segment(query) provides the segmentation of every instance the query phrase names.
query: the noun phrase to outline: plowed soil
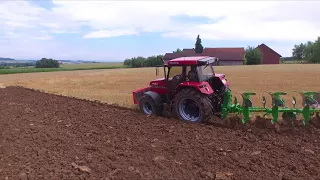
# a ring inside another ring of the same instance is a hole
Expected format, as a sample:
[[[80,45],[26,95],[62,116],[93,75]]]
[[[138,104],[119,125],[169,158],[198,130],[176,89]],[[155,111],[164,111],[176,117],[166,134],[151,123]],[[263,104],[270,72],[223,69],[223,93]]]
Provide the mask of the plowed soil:
[[[234,128],[218,127],[211,125],[185,123],[177,120],[158,117],[146,117],[133,110],[103,104],[95,102],[48,94],[18,87],[7,87],[0,90],[0,180],[23,179],[67,180],[80,179],[110,180],[115,179],[215,179],[268,179],[272,180],[289,179],[305,180],[320,179],[320,168],[319,129],[310,126],[300,127],[295,130],[277,132],[272,129],[260,128],[248,125],[244,128]]]

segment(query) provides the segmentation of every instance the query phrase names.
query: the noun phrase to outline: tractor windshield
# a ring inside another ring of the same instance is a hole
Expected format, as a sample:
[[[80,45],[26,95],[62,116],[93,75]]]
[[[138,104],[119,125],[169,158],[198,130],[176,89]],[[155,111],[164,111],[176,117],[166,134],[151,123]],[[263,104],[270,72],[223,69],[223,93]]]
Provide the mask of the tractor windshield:
[[[205,81],[214,76],[214,71],[212,65],[213,64],[207,64],[209,65],[199,66],[197,68],[199,81]]]

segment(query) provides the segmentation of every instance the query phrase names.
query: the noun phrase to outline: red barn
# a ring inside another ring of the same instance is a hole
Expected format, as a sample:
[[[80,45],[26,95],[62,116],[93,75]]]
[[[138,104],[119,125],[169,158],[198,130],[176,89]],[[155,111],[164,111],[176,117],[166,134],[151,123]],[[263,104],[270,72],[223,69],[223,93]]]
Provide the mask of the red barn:
[[[280,57],[282,57],[282,56],[272,49],[263,43],[257,47],[260,51],[262,54],[262,63],[260,64],[279,64],[280,62]]]

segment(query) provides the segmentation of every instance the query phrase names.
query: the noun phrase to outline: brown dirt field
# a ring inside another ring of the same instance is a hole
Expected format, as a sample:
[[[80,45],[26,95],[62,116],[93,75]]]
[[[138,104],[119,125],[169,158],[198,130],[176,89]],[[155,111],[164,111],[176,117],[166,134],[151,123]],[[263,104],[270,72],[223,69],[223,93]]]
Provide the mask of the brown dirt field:
[[[10,180],[15,179],[43,179],[58,180],[89,179],[102,180],[125,179],[217,179],[233,179],[246,180],[250,179],[279,180],[283,179],[298,180],[307,180],[320,179],[320,163],[319,130],[311,126],[307,126],[294,131],[284,131],[276,132],[270,129],[261,129],[248,125],[244,128],[231,129],[223,127],[216,127],[209,125],[185,123],[175,120],[158,117],[146,117],[131,109],[122,108],[89,101],[42,93],[37,91],[16,87],[0,88],[0,179]]]

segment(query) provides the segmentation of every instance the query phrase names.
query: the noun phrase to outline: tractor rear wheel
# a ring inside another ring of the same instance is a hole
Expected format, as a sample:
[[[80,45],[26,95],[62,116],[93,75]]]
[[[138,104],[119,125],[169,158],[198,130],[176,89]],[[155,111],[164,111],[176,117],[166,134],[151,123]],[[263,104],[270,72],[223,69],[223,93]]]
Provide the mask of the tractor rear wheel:
[[[160,114],[160,110],[157,106],[153,99],[149,96],[147,95],[143,95],[141,99],[139,104],[140,110],[143,113],[147,115],[152,115],[159,116]]]
[[[195,122],[199,122],[204,123],[208,121],[212,116],[213,114],[213,110],[212,112],[213,107],[209,98],[205,95],[195,90],[191,89],[187,88],[189,89],[184,89],[182,90],[175,96],[174,101],[175,114],[177,115],[180,120]]]

